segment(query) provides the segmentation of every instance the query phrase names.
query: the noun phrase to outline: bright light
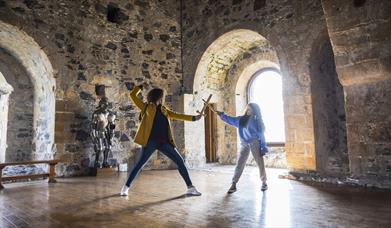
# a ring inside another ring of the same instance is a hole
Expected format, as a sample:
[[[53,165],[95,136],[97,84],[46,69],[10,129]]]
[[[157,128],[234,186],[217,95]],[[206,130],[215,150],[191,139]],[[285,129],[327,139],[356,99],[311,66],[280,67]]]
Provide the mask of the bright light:
[[[282,87],[282,79],[280,74],[272,70],[268,70],[266,71],[262,71],[256,75],[252,81],[250,86],[249,97],[250,102],[257,103],[261,109],[262,115],[266,130],[265,133],[265,137],[267,142],[285,142],[285,135],[284,114],[283,110]]]

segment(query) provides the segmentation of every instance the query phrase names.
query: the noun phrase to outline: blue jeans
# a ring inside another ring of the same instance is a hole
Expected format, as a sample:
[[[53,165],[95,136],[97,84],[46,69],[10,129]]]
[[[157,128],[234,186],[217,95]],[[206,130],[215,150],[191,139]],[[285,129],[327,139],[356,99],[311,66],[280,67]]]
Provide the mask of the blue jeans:
[[[141,155],[136,164],[129,174],[126,184],[129,188],[131,184],[136,177],[147,162],[153,153],[156,149],[160,151],[173,161],[178,167],[179,172],[182,177],[186,183],[187,187],[192,186],[192,183],[190,179],[188,171],[185,165],[182,157],[173,145],[167,143],[159,144],[154,142],[150,140],[145,147],[143,147],[141,151]]]

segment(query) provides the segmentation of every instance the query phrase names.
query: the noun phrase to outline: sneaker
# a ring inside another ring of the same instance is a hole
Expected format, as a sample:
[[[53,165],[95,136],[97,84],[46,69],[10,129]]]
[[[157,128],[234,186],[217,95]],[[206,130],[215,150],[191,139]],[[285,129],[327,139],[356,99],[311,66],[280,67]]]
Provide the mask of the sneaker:
[[[236,184],[234,183],[233,182],[227,193],[229,194],[233,193],[237,191]]]
[[[191,196],[201,196],[201,193],[193,186],[189,187],[188,188],[188,189],[186,193],[186,195]]]
[[[265,183],[263,183],[261,189],[261,191],[266,191],[268,188],[267,184]]]
[[[128,196],[128,193],[129,187],[128,187],[125,185],[124,185],[121,190],[120,195],[123,196]]]

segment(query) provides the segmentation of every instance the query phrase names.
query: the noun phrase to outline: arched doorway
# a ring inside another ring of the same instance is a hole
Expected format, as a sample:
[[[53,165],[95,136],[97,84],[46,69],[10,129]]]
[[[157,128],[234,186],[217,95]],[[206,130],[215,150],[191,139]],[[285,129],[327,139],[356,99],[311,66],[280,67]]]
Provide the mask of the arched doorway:
[[[284,107],[284,98],[283,88],[283,77],[280,70],[276,55],[274,59],[270,59],[266,56],[262,55],[260,59],[254,63],[249,65],[245,63],[242,64],[243,70],[240,69],[235,91],[236,96],[235,100],[236,104],[236,115],[243,115],[247,103],[256,101],[261,108],[261,110],[265,124],[267,136],[266,140],[269,148],[269,153],[264,158],[266,166],[276,168],[288,168],[287,162],[285,145],[287,128],[286,129],[285,123],[286,119]],[[254,160],[251,156],[248,163],[254,165],[256,164]],[[237,149],[240,150],[239,138],[237,144]]]
[[[185,94],[184,105],[184,109],[186,113],[193,113],[202,108],[203,104],[202,99],[206,99],[210,93],[213,96],[211,102],[216,108],[232,116],[241,115],[247,100],[247,86],[253,74],[263,68],[272,67],[279,70],[279,63],[276,51],[265,38],[256,32],[244,29],[238,29],[226,33],[215,40],[207,49],[202,56],[195,73],[193,88],[193,94]],[[214,127],[214,145],[207,145],[208,141],[204,134],[210,131],[207,122],[185,123],[185,146],[187,150],[186,156],[186,160],[190,166],[201,166],[208,161],[208,147],[214,146],[216,151],[216,159],[219,164],[234,164],[236,160],[237,148],[238,147],[236,129],[226,125],[217,119]]]
[[[267,68],[274,68],[282,72],[283,95],[286,143],[284,147],[280,147],[283,151],[287,168],[294,171],[305,170],[316,170],[316,165],[314,139],[314,131],[310,84],[306,74],[295,75],[291,74],[293,65],[287,61],[276,36],[272,36],[276,50],[265,37],[254,31],[246,29],[237,29],[226,33],[215,39],[202,54],[195,71],[192,94],[184,94],[184,112],[189,113],[196,113],[203,105],[203,100],[210,94],[214,95],[211,102],[215,104],[217,109],[225,112],[230,115],[242,115],[247,101],[247,89],[249,81],[257,71]],[[191,123],[185,122],[185,159],[189,166],[203,166],[206,160],[205,151],[205,125],[203,121]],[[218,164],[234,164],[236,160],[236,153],[238,148],[236,129],[226,125],[217,119],[215,143]],[[281,63],[279,57],[281,54]]]
[[[6,82],[8,84],[13,87],[13,92],[8,97],[7,106],[8,114],[5,112],[5,116],[8,121],[2,121],[6,130],[6,142],[5,161],[9,162],[16,161],[27,161],[32,160],[32,155],[33,147],[32,149],[33,135],[33,115],[34,89],[31,80],[24,67],[11,55],[1,48],[0,49],[0,71],[2,72]]]
[[[6,153],[5,153],[7,145],[7,132],[8,114],[8,110],[9,96],[13,91],[13,87],[9,84],[7,82],[1,72],[0,73],[0,125],[0,163],[5,161],[5,157]]]
[[[55,81],[53,75],[53,70],[48,58],[39,45],[29,36],[18,28],[0,21],[0,48],[6,53],[14,58],[14,59],[25,71],[32,84],[33,96],[33,101],[31,106],[32,112],[32,138],[30,158],[33,159],[49,159],[53,157],[55,108]],[[6,126],[3,122],[1,126]],[[0,121],[5,121],[2,118]]]

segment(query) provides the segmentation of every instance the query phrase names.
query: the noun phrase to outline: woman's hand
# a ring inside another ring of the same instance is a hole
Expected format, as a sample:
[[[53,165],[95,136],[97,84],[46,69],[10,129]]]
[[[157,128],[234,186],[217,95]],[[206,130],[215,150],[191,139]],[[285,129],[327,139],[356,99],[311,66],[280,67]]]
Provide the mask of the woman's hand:
[[[125,85],[126,86],[128,90],[132,90],[135,86],[136,85],[132,82],[126,82]],[[139,87],[142,91],[143,89],[143,85],[141,84],[136,86]]]
[[[201,119],[202,115],[200,114],[195,116],[195,121],[197,121]]]
[[[132,90],[134,87],[134,83],[132,82],[126,82],[125,85],[126,86],[128,90]]]

